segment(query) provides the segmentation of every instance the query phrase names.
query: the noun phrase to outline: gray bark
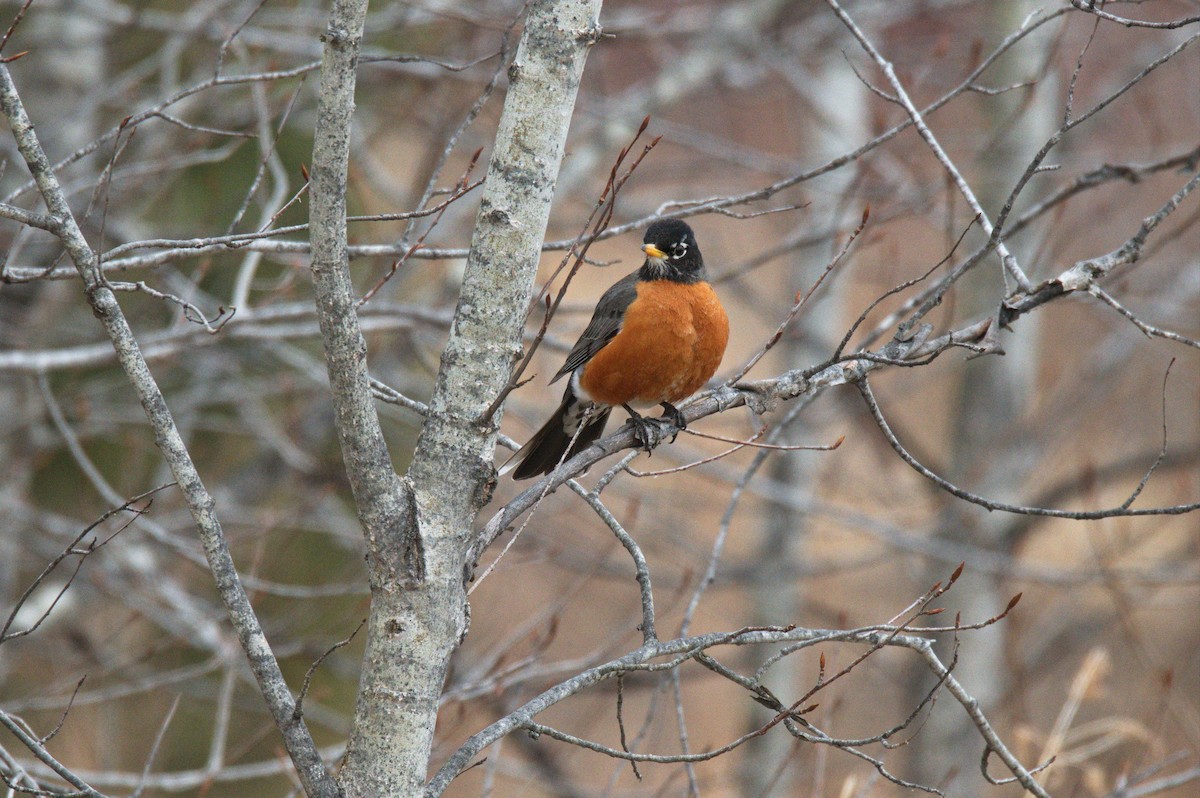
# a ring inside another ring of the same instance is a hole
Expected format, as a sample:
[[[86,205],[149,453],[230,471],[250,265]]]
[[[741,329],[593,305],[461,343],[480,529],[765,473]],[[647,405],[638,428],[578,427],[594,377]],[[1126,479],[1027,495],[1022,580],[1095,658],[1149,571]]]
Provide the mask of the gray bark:
[[[366,13],[366,0],[345,0],[334,5],[327,37],[314,155],[311,213],[314,285],[343,455],[367,543],[372,601],[353,732],[340,782],[347,796],[417,795],[423,793],[439,698],[449,658],[465,634],[468,621],[464,582],[475,516],[488,500],[495,476],[491,461],[500,417],[485,418],[485,412],[506,384],[521,349],[521,336],[574,103],[588,48],[596,40],[600,0],[542,1],[531,4],[523,36],[509,74],[510,84],[486,181],[455,317],[413,462],[404,480],[393,472],[370,395],[363,338],[356,317],[346,249],[344,196],[353,108],[354,71]]]

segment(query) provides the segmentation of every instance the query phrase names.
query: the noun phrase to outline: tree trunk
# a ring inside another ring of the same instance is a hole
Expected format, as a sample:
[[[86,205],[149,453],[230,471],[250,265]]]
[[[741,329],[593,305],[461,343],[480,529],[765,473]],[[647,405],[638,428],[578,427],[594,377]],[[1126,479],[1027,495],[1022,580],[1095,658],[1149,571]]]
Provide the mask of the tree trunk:
[[[340,781],[347,796],[409,796],[423,793],[438,704],[449,657],[465,634],[469,616],[463,584],[476,513],[488,501],[495,477],[492,460],[500,414],[485,419],[485,412],[506,384],[521,349],[521,336],[573,107],[588,48],[597,37],[600,0],[538,1],[530,6],[522,39],[509,73],[510,83],[482,198],[459,301],[427,416],[408,475],[402,480],[392,471],[368,387],[364,343],[357,321],[345,247],[345,182],[353,105],[354,71],[366,13],[365,0],[344,0],[335,5],[328,32],[314,155],[312,218],[314,284],[333,391],[339,438],[367,542],[372,603],[353,732]]]

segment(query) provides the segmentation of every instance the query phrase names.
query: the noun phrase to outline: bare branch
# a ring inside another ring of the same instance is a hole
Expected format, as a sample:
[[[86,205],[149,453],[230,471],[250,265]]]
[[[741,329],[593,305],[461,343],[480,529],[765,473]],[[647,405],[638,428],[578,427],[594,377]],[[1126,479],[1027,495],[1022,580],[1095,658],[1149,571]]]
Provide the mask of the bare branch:
[[[1078,520],[1095,520],[1103,518],[1157,515],[1176,515],[1194,512],[1200,508],[1200,502],[1161,507],[1143,508],[1128,507],[1129,501],[1117,507],[1091,511],[1074,511],[1017,505],[993,500],[974,494],[955,485],[919,463],[897,438],[888,425],[864,375],[856,384],[876,423],[893,449],[906,463],[923,476],[946,491],[959,498],[990,510],[997,510],[1011,513]],[[1135,489],[1134,498],[1141,492],[1144,482]]]
[[[133,508],[135,504],[150,498],[176,483],[166,483],[129,499],[119,506],[109,510],[80,532],[64,550],[48,564],[19,597],[0,630],[0,645],[12,639],[30,634],[48,617],[58,602],[70,587],[87,557],[108,543],[131,524],[135,518],[148,510],[150,502],[143,508]],[[36,622],[26,629],[9,633],[17,614],[32,594],[61,563],[70,556],[79,556],[79,560],[72,574],[59,590],[55,599],[44,611]],[[133,515],[116,530],[101,540],[91,540],[85,548],[78,548],[79,544],[98,527],[110,518],[126,511],[131,511]]]
[[[0,725],[6,728],[14,736],[41,762],[51,769],[55,775],[68,783],[75,788],[76,792],[41,791],[33,790],[33,794],[52,796],[56,798],[72,798],[76,796],[87,796],[87,798],[106,798],[105,794],[94,789],[85,781],[55,759],[27,728],[23,721],[0,709]],[[27,789],[21,789],[21,792],[32,792]],[[10,783],[10,787],[16,789],[16,785]],[[0,64],[0,69],[7,68]]]
[[[1135,27],[1172,30],[1194,24],[1200,23],[1200,15],[1159,22],[1139,20],[1118,16],[1099,8],[1096,0],[1070,0],[1072,6],[1087,13],[1092,14],[1101,19],[1117,23],[1126,27]]]
[[[1165,203],[1152,215],[1144,219],[1136,232],[1120,247],[1104,255],[1079,261],[1055,278],[1046,281],[1025,293],[1017,294],[1005,300],[1000,310],[999,323],[1006,327],[1022,315],[1048,301],[1073,292],[1087,289],[1117,268],[1134,263],[1140,258],[1147,240],[1152,232],[1179,207],[1184,200],[1200,183],[1200,172],[1197,172]]]

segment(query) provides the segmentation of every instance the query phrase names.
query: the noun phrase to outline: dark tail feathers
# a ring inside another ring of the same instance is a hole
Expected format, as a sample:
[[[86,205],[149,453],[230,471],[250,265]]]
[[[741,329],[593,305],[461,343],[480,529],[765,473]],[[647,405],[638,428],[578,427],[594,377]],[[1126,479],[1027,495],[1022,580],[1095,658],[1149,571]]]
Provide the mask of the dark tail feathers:
[[[523,480],[550,473],[553,469],[589,446],[600,437],[610,414],[612,408],[592,405],[577,398],[568,387],[561,405],[545,424],[500,470],[501,475],[516,464],[512,474],[513,480]],[[577,425],[583,421],[587,407],[593,408],[582,429],[576,434]]]

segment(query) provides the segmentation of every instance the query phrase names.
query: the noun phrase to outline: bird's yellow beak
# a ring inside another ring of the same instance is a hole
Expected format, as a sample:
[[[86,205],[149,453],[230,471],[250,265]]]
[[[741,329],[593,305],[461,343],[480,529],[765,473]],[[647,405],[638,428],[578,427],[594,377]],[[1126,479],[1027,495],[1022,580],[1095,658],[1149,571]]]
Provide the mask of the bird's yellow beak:
[[[650,243],[647,243],[643,245],[642,249],[645,254],[650,257],[660,259],[666,259],[666,253],[659,249],[654,245]]]

